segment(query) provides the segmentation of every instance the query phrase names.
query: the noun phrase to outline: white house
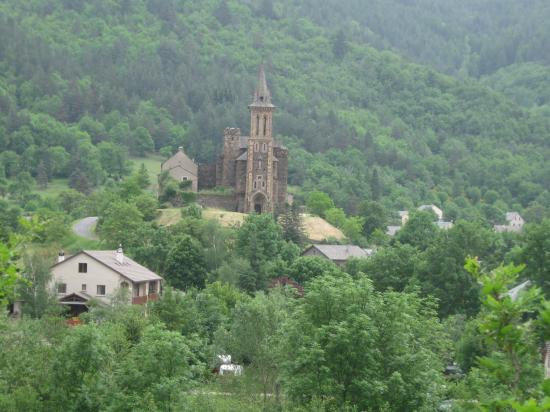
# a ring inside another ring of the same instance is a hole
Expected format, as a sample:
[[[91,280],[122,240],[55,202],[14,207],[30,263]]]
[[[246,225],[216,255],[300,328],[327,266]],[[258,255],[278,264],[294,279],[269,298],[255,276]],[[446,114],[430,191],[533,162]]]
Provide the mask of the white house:
[[[436,214],[438,221],[442,221],[443,217],[443,211],[438,207],[432,204],[428,205],[422,205],[418,207],[418,210],[423,211],[429,210]]]
[[[494,225],[494,230],[499,233],[506,232],[521,232],[525,223],[524,219],[521,216],[518,212],[506,212],[505,216],[507,223],[506,225]]]
[[[117,250],[100,251],[84,250],[66,259],[63,252],[59,253],[58,263],[51,268],[52,276],[52,286],[56,291],[60,304],[71,306],[71,313],[78,314],[87,310],[88,301],[93,298],[107,304],[120,288],[128,288],[132,304],[142,304],[148,301],[157,299],[162,287],[163,278],[124,255],[121,247]]]

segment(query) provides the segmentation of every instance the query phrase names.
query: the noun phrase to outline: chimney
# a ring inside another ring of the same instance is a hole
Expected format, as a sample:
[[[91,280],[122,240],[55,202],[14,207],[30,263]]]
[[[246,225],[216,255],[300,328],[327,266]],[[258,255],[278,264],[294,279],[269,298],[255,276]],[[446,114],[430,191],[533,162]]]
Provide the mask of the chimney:
[[[124,262],[124,258],[122,246],[123,245],[119,244],[119,247],[116,252],[116,259],[119,264],[123,264]]]
[[[61,250],[58,255],[58,263],[63,262],[65,259],[65,255],[63,250]]]

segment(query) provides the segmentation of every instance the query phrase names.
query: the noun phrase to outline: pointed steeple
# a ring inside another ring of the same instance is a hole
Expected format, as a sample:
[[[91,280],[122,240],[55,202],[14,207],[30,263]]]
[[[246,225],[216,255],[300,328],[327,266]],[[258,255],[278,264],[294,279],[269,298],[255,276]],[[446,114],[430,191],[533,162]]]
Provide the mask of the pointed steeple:
[[[271,102],[271,94],[269,88],[268,89],[265,73],[264,66],[263,63],[260,67],[258,79],[258,84],[255,90],[254,95],[253,101],[250,107],[274,107]]]

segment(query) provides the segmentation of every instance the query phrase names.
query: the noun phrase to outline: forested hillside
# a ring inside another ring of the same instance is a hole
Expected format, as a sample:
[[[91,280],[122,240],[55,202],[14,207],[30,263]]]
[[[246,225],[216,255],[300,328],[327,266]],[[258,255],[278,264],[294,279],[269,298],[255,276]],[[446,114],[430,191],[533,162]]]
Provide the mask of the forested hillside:
[[[265,61],[276,106],[275,131],[290,149],[289,183],[301,187],[304,194],[314,189],[326,192],[349,213],[357,213],[359,202],[368,199],[380,200],[387,209],[398,210],[420,203],[437,203],[452,217],[482,218],[497,221],[506,209],[518,209],[531,218],[550,208],[550,196],[548,192],[550,119],[544,110],[528,112],[502,95],[472,80],[460,81],[412,63],[390,51],[376,51],[374,39],[337,30],[352,15],[363,24],[355,2],[323,2],[316,7],[301,4],[302,18],[290,2],[128,0],[121,2],[36,0],[27,2],[5,1],[0,6],[0,172],[7,179],[3,190],[22,202],[34,180],[45,186],[52,178],[70,178],[69,184],[85,192],[128,173],[127,155],[137,156],[159,151],[167,155],[179,145],[199,161],[212,161],[219,147],[224,126],[236,126],[248,131],[248,105],[259,63]],[[414,4],[372,5],[364,10],[380,10],[397,18],[393,10],[414,8]],[[395,30],[409,26],[398,21],[391,25]],[[341,17],[337,22],[320,18],[327,15]],[[406,31],[400,38],[412,38]]]

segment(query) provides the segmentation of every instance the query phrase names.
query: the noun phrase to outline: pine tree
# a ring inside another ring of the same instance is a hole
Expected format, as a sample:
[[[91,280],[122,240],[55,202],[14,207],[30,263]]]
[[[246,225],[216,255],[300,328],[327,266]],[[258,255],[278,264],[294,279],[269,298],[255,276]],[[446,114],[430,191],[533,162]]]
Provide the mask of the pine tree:
[[[339,31],[336,36],[333,43],[333,52],[336,58],[340,59],[344,57],[346,54],[348,50],[348,46],[346,40],[343,30],[339,30]]]
[[[46,166],[44,162],[45,161],[40,161],[37,167],[37,174],[36,179],[38,184],[41,189],[46,189],[48,184],[48,175]]]
[[[78,169],[70,175],[69,180],[69,186],[74,189],[80,192],[85,194],[89,194],[91,190],[91,186],[89,181],[85,175]]]
[[[303,224],[303,220],[296,205],[290,205],[292,206],[287,206],[283,214],[280,215],[279,222],[283,231],[283,238],[288,241],[291,241],[298,245],[303,245],[307,237],[306,236]]]
[[[375,201],[379,200],[381,193],[381,189],[378,171],[375,167],[373,170],[370,184],[371,188],[372,199]]]
[[[145,189],[151,184],[149,174],[146,168],[144,163],[142,163],[136,174],[136,180],[140,188]]]
[[[214,11],[214,15],[221,25],[225,26],[231,24],[232,20],[231,12],[227,4],[227,0],[222,0],[219,5]]]

